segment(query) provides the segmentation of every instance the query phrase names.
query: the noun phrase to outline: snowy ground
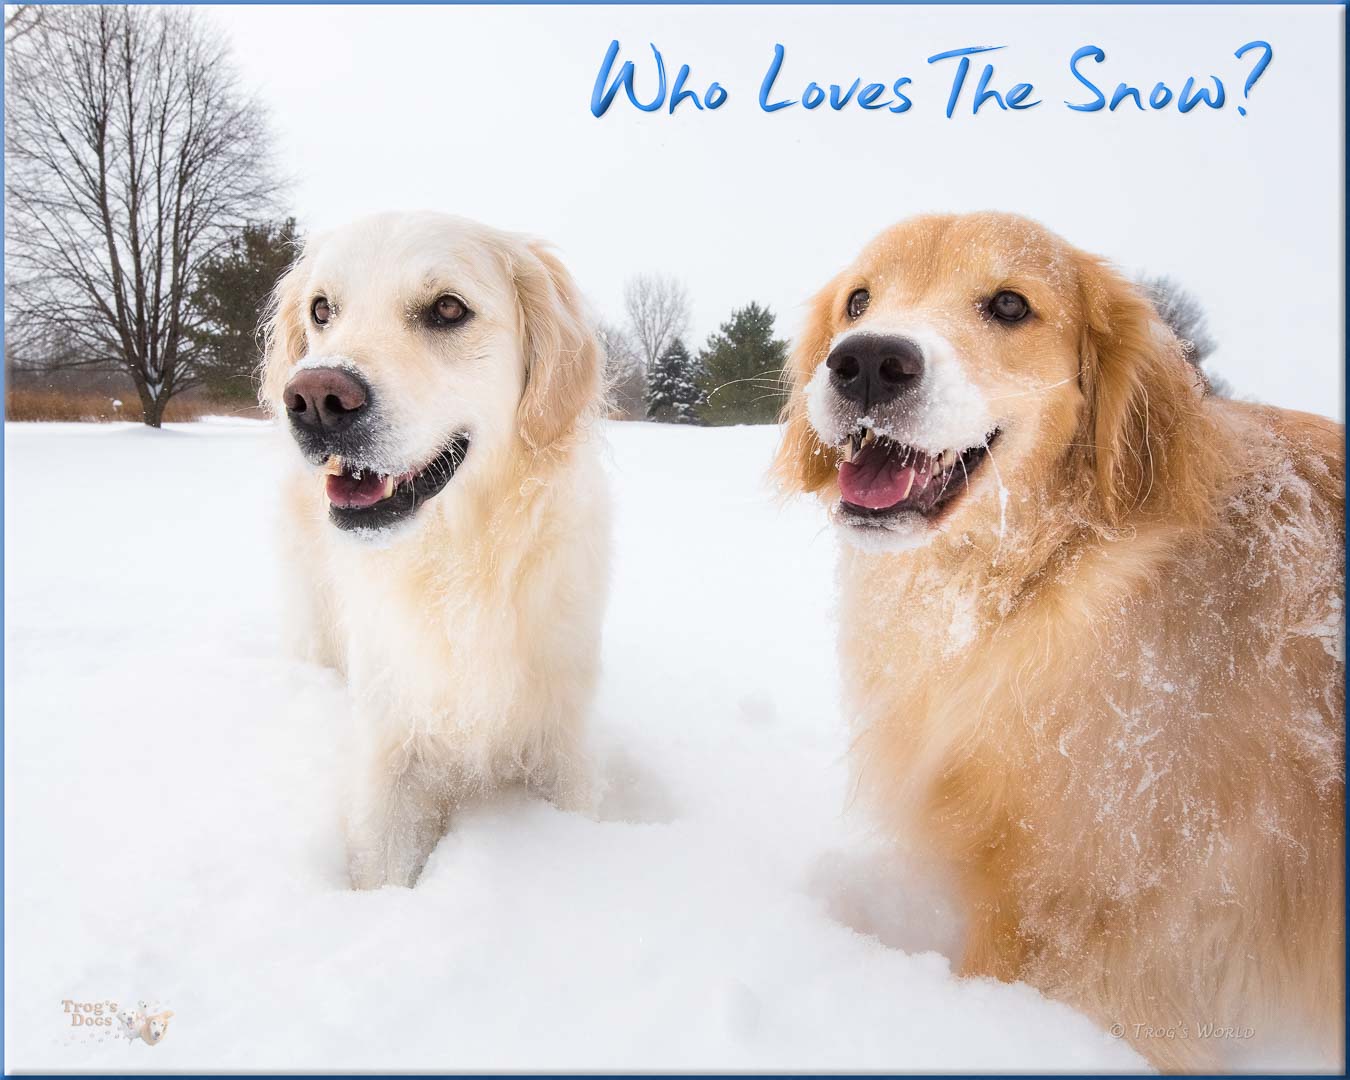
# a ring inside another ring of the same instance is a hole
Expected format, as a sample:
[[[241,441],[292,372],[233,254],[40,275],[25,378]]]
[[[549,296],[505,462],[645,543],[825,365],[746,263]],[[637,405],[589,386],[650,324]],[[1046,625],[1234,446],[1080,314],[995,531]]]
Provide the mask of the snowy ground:
[[[771,429],[685,430],[645,425],[612,425],[617,555],[593,742],[609,790],[598,822],[514,794],[459,818],[413,891],[348,892],[337,816],[335,735],[346,706],[337,677],[281,656],[271,537],[271,433],[261,425],[221,420],[156,432],[128,426],[7,425],[5,436],[6,1070],[634,1069],[1069,1070],[1141,1068],[1130,1049],[1028,988],[952,979],[953,923],[933,883],[896,865],[845,811],[845,741],[837,712],[830,604],[834,543],[811,504],[776,505],[762,479],[775,434]],[[62,1001],[159,1004],[175,1014],[159,1046],[117,1040],[104,1027],[73,1026]]]

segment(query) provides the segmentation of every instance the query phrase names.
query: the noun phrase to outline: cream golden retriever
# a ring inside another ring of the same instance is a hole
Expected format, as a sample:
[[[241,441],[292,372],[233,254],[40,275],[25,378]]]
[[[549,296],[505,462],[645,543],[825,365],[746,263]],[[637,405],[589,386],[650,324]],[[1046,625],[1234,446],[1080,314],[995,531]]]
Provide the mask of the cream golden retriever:
[[[539,243],[450,216],[426,213],[380,215],[313,239],[277,287],[265,348],[261,399],[286,424],[298,450],[284,492],[290,602],[304,653],[346,675],[361,744],[347,820],[349,872],[355,888],[413,884],[458,802],[504,783],[522,782],[567,807],[587,807],[590,789],[581,751],[583,720],[593,690],[607,574],[608,503],[592,429],[601,398],[601,359],[573,282],[559,261]]]
[[[791,363],[792,390],[776,469],[788,488],[818,494],[842,536],[839,656],[854,735],[855,783],[892,833],[950,869],[969,919],[961,972],[1029,983],[1087,1012],[1165,1069],[1224,1067],[1252,1036],[1310,1032],[1323,1062],[1339,1066],[1343,1052],[1343,428],[1320,417],[1211,397],[1181,343],[1145,296],[1108,266],[1031,222],[1008,214],[918,217],[884,232],[818,294]],[[1297,357],[1271,357],[1297,378]]]

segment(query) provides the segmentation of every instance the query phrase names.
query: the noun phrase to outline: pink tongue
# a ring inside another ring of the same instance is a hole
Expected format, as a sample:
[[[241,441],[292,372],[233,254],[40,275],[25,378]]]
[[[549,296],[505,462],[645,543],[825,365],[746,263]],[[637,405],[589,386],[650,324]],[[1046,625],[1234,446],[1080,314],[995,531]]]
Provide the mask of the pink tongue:
[[[345,472],[338,475],[330,475],[327,479],[327,496],[332,505],[342,508],[364,508],[375,504],[383,500],[385,484],[383,478],[372,472],[364,472],[359,480]]]
[[[888,453],[882,443],[874,442],[855,456],[853,460],[842,463],[839,474],[841,493],[846,501],[855,505],[874,510],[890,508],[901,502],[908,494],[915,479],[915,462],[903,466],[901,455]]]

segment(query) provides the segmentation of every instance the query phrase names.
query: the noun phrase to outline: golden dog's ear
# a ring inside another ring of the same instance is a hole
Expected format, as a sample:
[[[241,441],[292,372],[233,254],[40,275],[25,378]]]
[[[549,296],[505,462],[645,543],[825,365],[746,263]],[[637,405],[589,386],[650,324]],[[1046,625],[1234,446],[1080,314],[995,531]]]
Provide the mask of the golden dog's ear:
[[[1080,380],[1088,405],[1079,441],[1086,450],[1088,471],[1099,510],[1108,525],[1119,525],[1132,513],[1192,521],[1207,514],[1214,491],[1218,441],[1211,437],[1203,404],[1204,378],[1185,359],[1183,347],[1147,297],[1101,260],[1083,256],[1080,265],[1084,311]]]
[[[837,281],[832,281],[812,299],[808,317],[784,373],[789,395],[781,415],[782,433],[773,468],[774,475],[782,489],[791,493],[816,493],[825,488],[837,472],[838,452],[820,441],[808,420],[805,388],[821,362],[825,359],[833,333],[833,309],[838,292]]]
[[[514,262],[513,271],[520,306],[522,338],[525,347],[526,385],[518,412],[521,437],[530,448],[540,451],[568,437],[584,417],[598,408],[601,400],[602,368],[598,341],[588,320],[575,282],[556,256],[539,243],[530,243]]]
[[[259,401],[263,408],[277,414],[284,414],[282,395],[294,367],[305,354],[307,346],[305,326],[303,320],[304,298],[301,293],[305,278],[297,271],[301,260],[297,260],[283,275],[276,285],[265,312],[261,328],[262,340],[262,357],[260,371]]]

